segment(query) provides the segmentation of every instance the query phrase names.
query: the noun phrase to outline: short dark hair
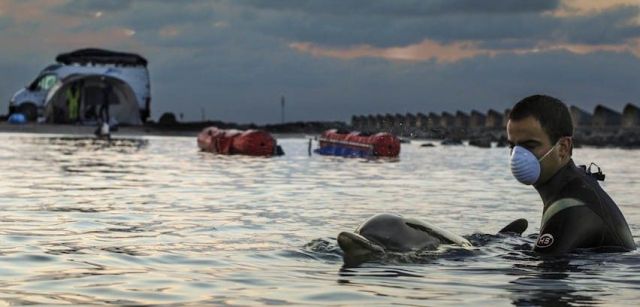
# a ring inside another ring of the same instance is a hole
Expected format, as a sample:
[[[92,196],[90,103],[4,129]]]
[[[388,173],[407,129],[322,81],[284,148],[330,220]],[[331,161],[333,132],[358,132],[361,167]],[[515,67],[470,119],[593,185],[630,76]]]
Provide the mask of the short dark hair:
[[[561,137],[572,136],[574,131],[573,124],[570,112],[568,108],[563,102],[556,98],[544,95],[533,95],[523,99],[515,104],[509,115],[509,119],[514,120],[520,120],[525,118],[531,116],[539,121],[543,129],[550,139],[552,143],[556,143]]]

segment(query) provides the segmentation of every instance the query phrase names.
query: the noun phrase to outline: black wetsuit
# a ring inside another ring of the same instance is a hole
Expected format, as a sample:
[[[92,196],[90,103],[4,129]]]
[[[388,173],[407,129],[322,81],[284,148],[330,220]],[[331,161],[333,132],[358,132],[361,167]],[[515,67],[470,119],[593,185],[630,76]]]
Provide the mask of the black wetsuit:
[[[600,186],[595,178],[576,166],[572,160],[544,184],[535,186],[542,198],[544,206],[540,232],[534,251],[544,254],[555,255],[565,254],[577,248],[591,248],[600,247],[623,251],[636,249],[631,232],[625,219],[618,207]]]

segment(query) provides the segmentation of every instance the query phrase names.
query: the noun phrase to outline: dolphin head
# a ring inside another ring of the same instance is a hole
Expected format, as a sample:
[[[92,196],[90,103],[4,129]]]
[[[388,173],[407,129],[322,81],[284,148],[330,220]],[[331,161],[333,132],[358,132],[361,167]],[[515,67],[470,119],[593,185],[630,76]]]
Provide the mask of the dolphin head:
[[[440,244],[457,244],[463,246],[470,246],[469,242],[465,239],[428,223],[412,219],[406,219],[400,216],[391,214],[377,214],[365,221],[353,232],[341,232],[337,238],[338,243],[344,254],[345,263],[357,263],[381,256],[388,252],[403,253],[437,249]]]
[[[379,214],[372,217],[359,226],[355,232],[366,238],[381,247],[386,251],[401,252],[407,252],[428,249],[434,249],[441,244],[440,240],[427,230],[415,227],[400,216],[389,214]]]

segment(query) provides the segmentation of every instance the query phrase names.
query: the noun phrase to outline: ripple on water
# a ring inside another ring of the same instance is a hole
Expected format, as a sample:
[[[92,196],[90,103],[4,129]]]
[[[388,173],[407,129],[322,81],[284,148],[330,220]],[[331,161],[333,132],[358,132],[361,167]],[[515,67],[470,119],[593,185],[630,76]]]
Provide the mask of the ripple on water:
[[[400,158],[395,161],[348,159],[307,155],[307,140],[300,138],[279,139],[287,155],[275,158],[226,157],[197,152],[194,137],[119,137],[110,142],[90,138],[54,135],[0,134],[0,173],[3,177],[0,194],[3,211],[0,221],[0,301],[5,304],[98,304],[135,305],[139,304],[246,305],[263,304],[326,305],[395,304],[418,305],[584,305],[588,304],[633,305],[640,297],[640,264],[637,252],[601,255],[585,254],[570,260],[548,261],[530,253],[542,209],[536,192],[513,181],[507,167],[508,152],[502,148],[442,147],[422,148],[417,144],[404,144]],[[469,238],[475,244],[471,250],[449,249],[393,257],[354,268],[343,267],[342,254],[334,238],[340,231],[354,230],[361,221],[379,212],[390,212],[426,220]],[[606,188],[623,210],[634,233],[640,232],[640,208],[636,199],[640,172],[635,168],[640,152],[583,148],[574,151],[577,162],[597,161],[607,174]],[[523,216],[531,225],[523,238],[491,236],[506,224]]]

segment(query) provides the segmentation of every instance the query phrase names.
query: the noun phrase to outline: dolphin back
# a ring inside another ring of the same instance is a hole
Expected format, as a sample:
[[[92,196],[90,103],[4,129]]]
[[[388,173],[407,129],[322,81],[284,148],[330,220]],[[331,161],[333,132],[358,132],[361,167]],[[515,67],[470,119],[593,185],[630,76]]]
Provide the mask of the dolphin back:
[[[432,236],[441,239],[442,243],[458,245],[464,247],[471,247],[472,245],[468,240],[458,235],[430,223],[412,218],[405,218],[405,223],[410,227],[415,228],[428,233]]]

